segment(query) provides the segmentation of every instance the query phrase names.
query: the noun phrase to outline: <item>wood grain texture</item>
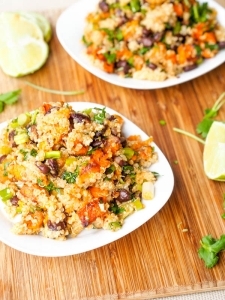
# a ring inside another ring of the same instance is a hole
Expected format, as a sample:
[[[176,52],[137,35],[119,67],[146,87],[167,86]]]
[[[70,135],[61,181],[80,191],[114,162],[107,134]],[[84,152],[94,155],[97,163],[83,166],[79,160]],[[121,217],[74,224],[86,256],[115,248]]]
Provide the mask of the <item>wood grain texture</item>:
[[[225,230],[225,222],[221,217],[223,210],[223,195],[225,191],[225,184],[207,179],[204,173],[202,162],[203,145],[187,137],[173,131],[173,126],[195,133],[196,124],[202,119],[204,109],[212,106],[220,94],[225,91],[225,63],[209,73],[187,83],[159,90],[142,91],[126,89],[109,84],[91,75],[70,58],[60,45],[55,33],[55,23],[60,11],[44,12],[51,21],[54,28],[54,35],[50,44],[51,54],[45,66],[34,74],[18,79],[8,77],[0,71],[0,89],[1,93],[22,87],[22,97],[16,105],[6,107],[5,111],[0,114],[0,122],[16,116],[20,113],[34,109],[46,101],[89,101],[103,104],[118,111],[135,123],[149,135],[153,135],[155,143],[161,148],[171,165],[175,178],[175,188],[168,202],[154,217],[138,229],[121,239],[98,249],[77,255],[59,258],[47,258],[28,255],[15,250],[0,242],[0,300],[28,300],[53,299],[61,300],[130,299],[153,298],[218,289],[225,289],[225,252],[221,253],[219,263],[212,269],[206,269],[197,254],[201,237],[209,233],[218,238]],[[87,93],[77,96],[59,96],[38,91],[24,84],[24,79],[43,86],[54,89],[71,90],[84,88]],[[220,110],[219,119],[225,119],[225,109]],[[165,127],[158,123],[162,118],[166,121]],[[225,0],[220,1],[225,7]],[[178,164],[173,163],[177,160]]]

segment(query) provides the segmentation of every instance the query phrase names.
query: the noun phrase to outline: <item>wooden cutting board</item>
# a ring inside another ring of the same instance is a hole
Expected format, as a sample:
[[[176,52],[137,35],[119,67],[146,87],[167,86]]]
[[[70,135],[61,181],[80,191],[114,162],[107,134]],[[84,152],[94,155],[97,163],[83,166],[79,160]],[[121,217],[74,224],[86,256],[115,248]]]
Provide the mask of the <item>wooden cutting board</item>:
[[[55,33],[55,23],[60,11],[44,12],[51,21],[54,28],[54,35],[50,44],[51,50],[50,56],[45,66],[35,74],[19,79],[11,78],[0,72],[0,93],[6,92],[18,88],[22,88],[22,96],[17,104],[7,107],[0,115],[0,122],[16,116],[22,112],[35,109],[45,101],[92,101],[111,107],[133,121],[148,134],[153,136],[155,142],[165,154],[173,170],[175,178],[174,190],[168,202],[155,216],[137,230],[115,242],[95,250],[73,256],[56,258],[35,257],[15,250],[0,242],[0,300],[28,300],[53,299],[62,300],[83,299],[87,300],[102,299],[137,299],[152,298],[220,289],[225,289],[225,253],[221,253],[219,263],[212,269],[207,269],[197,255],[200,239],[205,235],[210,234],[216,238],[225,233],[225,221],[221,217],[223,211],[223,195],[225,191],[225,183],[210,181],[204,174],[202,162],[203,145],[187,137],[173,131],[173,127],[184,129],[194,134],[196,126],[202,119],[204,110],[212,106],[221,93],[225,91],[225,64],[206,74],[187,83],[168,88],[147,91],[126,89],[109,84],[91,75],[70,58],[59,43]],[[24,83],[25,79],[39,85],[54,89],[67,90],[86,89],[85,94],[77,96],[59,96],[35,90]],[[225,107],[222,107],[218,117],[221,121],[225,119]],[[166,121],[165,127],[159,124],[162,119]]]

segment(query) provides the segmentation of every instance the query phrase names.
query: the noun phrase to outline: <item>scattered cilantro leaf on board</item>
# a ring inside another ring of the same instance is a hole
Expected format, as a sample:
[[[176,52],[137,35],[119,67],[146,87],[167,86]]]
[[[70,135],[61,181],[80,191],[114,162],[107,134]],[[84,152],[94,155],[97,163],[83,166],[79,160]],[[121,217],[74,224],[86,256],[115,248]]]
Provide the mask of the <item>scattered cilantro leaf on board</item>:
[[[214,121],[214,119],[217,115],[219,110],[225,102],[225,92],[221,94],[221,95],[215,103],[212,108],[208,108],[204,111],[204,115],[203,119],[197,126],[196,130],[198,134],[199,134],[205,139],[209,131],[211,126]]]
[[[2,94],[0,94],[0,113],[4,111],[5,105],[11,105],[18,101],[19,95],[20,97],[21,89],[18,90],[16,90]]]
[[[207,108],[204,112],[204,116],[201,122],[197,124],[196,131],[202,138],[200,138],[197,136],[184,130],[177,128],[173,128],[174,131],[185,135],[190,137],[203,144],[205,144],[205,139],[210,129],[215,117],[217,116],[219,110],[225,102],[225,92],[223,93],[222,93],[215,103],[212,108]]]
[[[201,246],[198,250],[198,254],[200,258],[204,261],[205,265],[207,268],[211,268],[215,266],[217,263],[219,259],[218,253],[225,249],[225,235],[220,235],[222,236],[218,239],[213,238],[211,235],[207,235],[202,238],[200,242]]]

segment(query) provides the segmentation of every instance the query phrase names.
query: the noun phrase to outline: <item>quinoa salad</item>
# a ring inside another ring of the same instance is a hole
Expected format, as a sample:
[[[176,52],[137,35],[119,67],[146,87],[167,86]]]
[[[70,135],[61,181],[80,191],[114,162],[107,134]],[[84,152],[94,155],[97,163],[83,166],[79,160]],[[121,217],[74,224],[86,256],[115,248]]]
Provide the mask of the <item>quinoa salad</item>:
[[[62,240],[76,236],[85,229],[102,229],[116,231],[122,227],[125,218],[139,210],[145,208],[142,199],[151,200],[154,196],[154,184],[157,179],[158,174],[150,171],[149,167],[157,161],[158,157],[152,145],[153,137],[143,141],[139,135],[132,135],[126,138],[123,134],[123,119],[120,115],[108,113],[106,108],[93,108],[77,111],[68,103],[55,102],[57,103],[45,103],[38,109],[30,113],[24,113],[9,122],[6,127],[2,130],[0,138],[0,199],[9,218],[13,220],[12,231],[19,235],[28,235],[39,234],[48,238]]]
[[[88,14],[82,40],[86,48],[86,53],[94,65],[108,73],[115,74],[122,77],[127,77],[142,80],[159,81],[163,81],[169,78],[176,78],[182,73],[196,69],[201,64],[206,60],[212,58],[220,51],[225,48],[225,28],[220,25],[217,20],[217,13],[214,8],[210,8],[207,2],[201,3],[195,0],[100,0],[95,11]]]

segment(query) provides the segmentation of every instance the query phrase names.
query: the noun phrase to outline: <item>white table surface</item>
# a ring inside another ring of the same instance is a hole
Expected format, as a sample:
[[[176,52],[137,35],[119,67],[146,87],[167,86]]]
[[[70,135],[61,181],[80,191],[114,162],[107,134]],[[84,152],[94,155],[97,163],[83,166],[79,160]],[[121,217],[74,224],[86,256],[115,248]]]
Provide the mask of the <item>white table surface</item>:
[[[27,10],[32,11],[41,11],[45,10],[65,8],[74,3],[77,0],[0,0],[0,12],[5,11]],[[219,291],[214,291],[204,292],[193,294],[188,294],[180,296],[174,296],[163,298],[157,298],[157,300],[167,299],[170,300],[225,300],[225,290],[217,290]],[[218,0],[215,2],[217,2],[224,6],[225,8],[225,0]]]

